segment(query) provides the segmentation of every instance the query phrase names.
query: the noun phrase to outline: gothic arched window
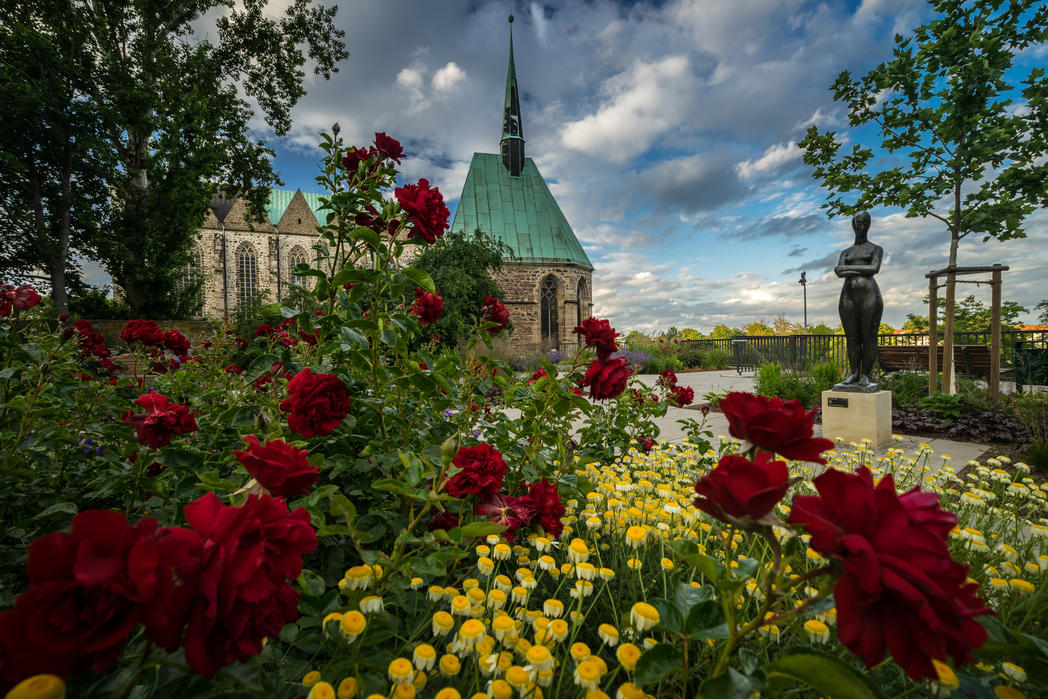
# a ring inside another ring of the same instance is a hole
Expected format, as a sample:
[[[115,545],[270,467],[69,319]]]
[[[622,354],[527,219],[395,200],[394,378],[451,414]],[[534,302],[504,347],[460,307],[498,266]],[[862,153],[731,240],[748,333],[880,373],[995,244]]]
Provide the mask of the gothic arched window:
[[[577,319],[576,326],[581,326],[583,319],[589,316],[584,309],[584,303],[586,288],[585,278],[580,278],[577,287]]]
[[[289,256],[289,269],[291,270],[290,279],[292,284],[305,288],[308,280],[307,275],[295,275],[293,271],[297,264],[305,264],[307,260],[305,251],[301,246],[296,246],[291,249]]]
[[[554,348],[559,347],[559,330],[557,300],[557,283],[555,278],[551,275],[544,278],[540,285],[540,328],[541,338],[544,344],[548,342]]]
[[[194,285],[201,278],[202,258],[200,250],[194,246],[193,250],[190,253],[189,261],[184,269],[182,281],[183,287],[188,287]]]
[[[253,299],[258,289],[258,268],[257,257],[253,246],[245,242],[238,247],[236,253],[237,285],[238,301],[240,305],[245,305]]]

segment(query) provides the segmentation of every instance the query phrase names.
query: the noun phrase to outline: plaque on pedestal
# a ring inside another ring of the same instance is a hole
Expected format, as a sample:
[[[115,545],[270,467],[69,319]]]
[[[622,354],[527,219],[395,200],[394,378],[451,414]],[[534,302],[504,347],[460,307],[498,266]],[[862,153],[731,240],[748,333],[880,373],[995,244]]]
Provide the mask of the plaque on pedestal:
[[[850,392],[827,390],[822,392],[822,437],[834,440],[839,437],[847,441],[859,441],[869,438],[871,448],[878,448],[891,442],[892,414],[892,393],[884,390],[871,393]]]

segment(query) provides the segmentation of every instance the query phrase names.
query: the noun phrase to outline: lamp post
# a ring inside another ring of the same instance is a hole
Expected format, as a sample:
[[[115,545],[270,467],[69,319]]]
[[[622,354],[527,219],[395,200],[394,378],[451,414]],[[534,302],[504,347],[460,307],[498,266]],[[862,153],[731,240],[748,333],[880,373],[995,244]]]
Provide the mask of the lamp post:
[[[806,287],[807,283],[806,276],[806,272],[802,271],[799,283],[802,287],[803,293],[804,325],[806,331],[808,326],[807,320],[806,299]]]

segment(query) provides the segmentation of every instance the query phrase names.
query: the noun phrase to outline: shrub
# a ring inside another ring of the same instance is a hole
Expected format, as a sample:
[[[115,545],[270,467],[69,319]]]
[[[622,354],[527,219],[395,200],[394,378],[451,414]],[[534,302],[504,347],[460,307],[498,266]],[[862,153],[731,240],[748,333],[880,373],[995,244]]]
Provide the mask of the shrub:
[[[935,416],[950,426],[966,413],[966,407],[961,396],[938,392],[930,396],[924,396],[919,401],[920,406],[931,412]]]
[[[702,365],[703,369],[723,369],[730,366],[734,358],[732,352],[721,348],[715,348],[706,352],[703,358]]]
[[[776,363],[768,363],[758,369],[754,390],[759,394],[778,397],[784,400],[798,400],[807,408],[820,407],[822,391],[827,390],[843,378],[840,369],[833,363],[816,364],[807,375],[785,369]]]
[[[880,389],[892,391],[893,407],[908,409],[917,407],[921,398],[927,395],[928,383],[928,372],[908,371],[898,371],[882,375],[880,382]]]
[[[682,368],[698,368],[703,366],[705,354],[697,344],[693,343],[679,343],[677,353],[677,358]]]
[[[1027,430],[1030,442],[1026,450],[1026,454],[1031,465],[1043,471],[1048,470],[1048,394],[1042,393],[1029,393],[1012,397],[1015,415]]]

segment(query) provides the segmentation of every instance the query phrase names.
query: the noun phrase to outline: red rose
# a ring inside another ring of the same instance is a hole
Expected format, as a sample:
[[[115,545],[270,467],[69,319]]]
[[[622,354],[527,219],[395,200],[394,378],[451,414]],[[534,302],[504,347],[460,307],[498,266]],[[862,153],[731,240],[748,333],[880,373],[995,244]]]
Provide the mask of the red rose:
[[[190,341],[175,328],[163,335],[163,343],[165,347],[173,352],[180,357],[185,357],[191,347]]]
[[[610,326],[610,322],[606,319],[598,319],[591,317],[582,321],[582,325],[574,328],[573,333],[584,335],[585,345],[596,349],[598,359],[605,362],[618,348],[615,338],[620,335]]]
[[[644,453],[648,453],[657,445],[657,441],[653,438],[647,437],[640,444],[640,450]]]
[[[19,285],[14,291],[13,306],[16,310],[27,310],[35,306],[41,301],[42,297],[37,293],[33,287],[27,284]]]
[[[433,243],[442,236],[449,226],[447,218],[451,215],[438,188],[430,188],[428,181],[423,178],[416,184],[395,188],[395,195],[400,205],[407,214],[413,226],[408,235],[409,239],[420,238],[427,243]]]
[[[400,142],[388,136],[383,132],[377,132],[375,135],[375,149],[382,155],[400,164],[403,154],[403,150]]]
[[[232,450],[244,468],[268,491],[275,496],[290,497],[300,495],[304,493],[319,480],[319,470],[309,463],[307,450],[296,448],[280,440],[269,441],[263,446],[255,435],[250,435],[242,439],[249,445],[245,450]]]
[[[440,510],[433,518],[428,526],[429,530],[443,529],[449,531],[453,528],[458,526],[459,522],[459,516],[447,510]]]
[[[248,347],[248,343],[246,339],[238,337],[234,338],[234,345],[235,349],[239,351],[245,351]]]
[[[367,162],[377,151],[368,148],[352,147],[343,158],[342,164],[345,169],[355,176],[361,163]]]
[[[691,404],[694,399],[694,390],[690,387],[685,387],[677,385],[670,386],[670,398],[680,407],[684,407]]]
[[[16,599],[14,608],[0,614],[0,693],[27,676],[43,673],[65,676],[90,668],[99,673],[109,669],[119,656],[131,631],[141,622],[158,621],[173,587],[171,569],[165,558],[165,548],[156,539],[157,522],[148,517],[131,526],[120,513],[101,510],[86,510],[73,517],[70,533],[53,533],[38,538],[29,546],[27,564],[30,587]]]
[[[444,303],[443,299],[438,295],[427,292],[420,288],[415,288],[415,301],[411,309],[412,313],[419,317],[419,321],[423,326],[434,322],[443,314]]]
[[[38,304],[42,297],[29,285],[21,285],[17,287],[7,284],[0,284],[0,317],[6,317],[10,315],[12,307],[16,310],[27,310]]]
[[[477,506],[474,511],[480,515],[493,515],[490,521],[507,527],[502,533],[510,543],[514,542],[516,531],[532,522],[536,513],[533,499],[529,496],[515,497],[496,494],[491,500]]]
[[[976,594],[978,584],[967,581],[968,567],[951,560],[947,544],[948,531],[957,524],[955,516],[938,508],[938,496],[915,489],[898,496],[890,473],[875,488],[870,471],[863,466],[855,475],[831,469],[813,480],[820,496],[795,496],[789,522],[802,525],[812,535],[811,546],[822,555],[841,560],[843,570],[833,591],[838,614],[838,639],[871,668],[888,652],[913,680],[937,677],[931,660],[945,661],[948,653],[957,664],[972,661],[971,651],[984,644],[988,633],[973,617],[991,612]]]
[[[225,367],[224,371],[229,374],[238,375],[246,373],[246,370],[234,363]]]
[[[617,358],[602,362],[599,358],[594,361],[578,384],[583,387],[590,386],[590,398],[594,400],[603,400],[617,397],[625,390],[627,382],[632,373],[625,358]]]
[[[570,389],[573,394],[578,397],[583,397],[583,391],[577,387],[575,386],[571,386]]]
[[[259,324],[255,329],[253,334],[257,337],[271,337],[277,332],[274,328],[268,324]]]
[[[668,387],[674,386],[678,383],[678,379],[675,373],[672,369],[666,369],[661,372],[657,381],[657,385]]]
[[[723,455],[716,468],[696,483],[695,490],[699,495],[694,502],[695,506],[714,517],[723,521],[740,521],[759,520],[769,514],[774,506],[784,497],[789,484],[789,475],[786,463],[775,459],[769,452],[758,452],[755,462],[734,454]]]
[[[133,414],[129,409],[122,417],[123,423],[136,426],[136,434],[139,441],[156,449],[168,445],[175,434],[190,433],[198,429],[195,419],[186,406],[173,403],[166,396],[151,391],[137,398],[134,404],[147,411],[143,414]]]
[[[298,373],[288,384],[288,396],[280,404],[280,409],[289,413],[288,424],[291,430],[307,438],[328,435],[339,425],[350,411],[350,398],[348,390],[340,378],[332,374],[315,374],[308,368]]]
[[[233,662],[245,660],[261,652],[264,638],[277,638],[282,627],[298,617],[298,594],[286,581],[298,577],[302,569],[302,556],[316,550],[317,540],[308,512],[301,508],[289,513],[283,499],[251,495],[242,506],[226,506],[211,492],[184,508],[186,519],[200,543],[194,552],[195,566],[179,571],[180,578],[186,581],[184,593],[174,607],[187,620],[183,642],[187,662],[194,673],[210,676]],[[178,637],[167,637],[161,645],[170,650]]]
[[[453,459],[453,464],[461,470],[446,481],[445,489],[452,497],[461,498],[467,495],[475,495],[480,500],[490,500],[502,486],[507,467],[500,452],[488,444],[482,443],[475,446],[460,448]]]
[[[538,481],[528,484],[529,496],[533,502],[535,510],[535,521],[551,536],[557,537],[562,533],[563,525],[561,518],[565,513],[565,507],[558,493],[556,486],[544,477]]]
[[[538,368],[528,380],[529,384],[533,384],[537,382],[540,378],[549,376],[547,372],[544,368]]]
[[[155,321],[139,319],[129,320],[121,332],[120,337],[124,342],[129,344],[135,341],[141,342],[144,345],[151,347],[157,347],[163,344],[164,338],[163,333]]]
[[[734,437],[747,441],[761,449],[778,454],[788,459],[807,461],[826,464],[820,453],[834,446],[831,440],[813,437],[813,418],[816,411],[806,412],[798,400],[784,401],[776,397],[759,396],[749,393],[734,392],[719,400],[719,406],[729,422],[730,434]]]
[[[483,321],[490,323],[496,323],[497,327],[491,327],[487,328],[488,333],[494,335],[500,333],[508,327],[509,313],[504,304],[494,297],[489,296],[485,296],[482,303]]]

